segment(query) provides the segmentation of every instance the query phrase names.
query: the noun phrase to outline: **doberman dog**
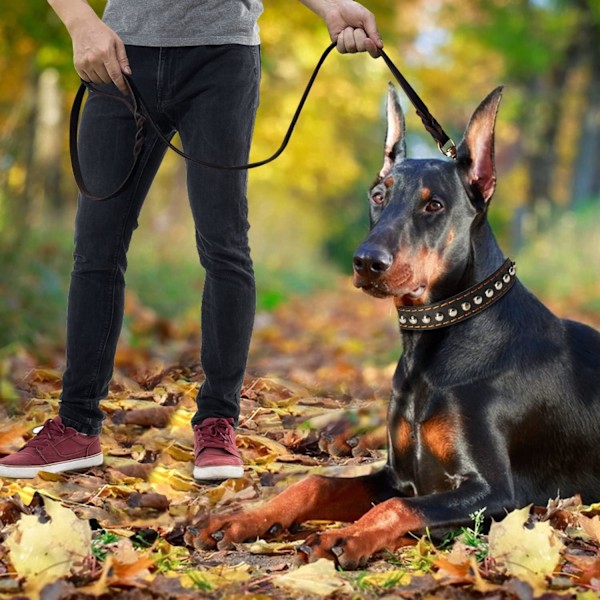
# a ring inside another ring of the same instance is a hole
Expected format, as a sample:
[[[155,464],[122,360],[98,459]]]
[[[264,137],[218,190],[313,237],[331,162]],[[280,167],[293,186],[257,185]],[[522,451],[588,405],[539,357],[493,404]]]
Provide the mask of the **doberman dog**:
[[[274,534],[307,520],[334,520],[350,523],[344,528],[311,534],[297,550],[301,559],[311,561],[326,556],[348,570],[364,565],[373,552],[400,547],[409,533],[448,530],[468,523],[472,513],[485,507],[487,517],[502,517],[506,511],[532,503],[545,505],[549,498],[580,494],[585,501],[600,500],[600,333],[585,325],[557,318],[516,279],[514,263],[506,262],[486,218],[495,187],[494,126],[502,92],[498,87],[476,109],[458,146],[456,160],[406,158],[404,122],[396,90],[390,85],[387,108],[388,123],[383,166],[369,194],[371,230],[354,256],[354,284],[375,297],[393,297],[399,313],[403,353],[395,373],[388,417],[388,460],[384,468],[370,475],[350,478],[307,477],[263,505],[237,514],[212,515],[198,533],[197,542],[205,547],[227,547],[236,542]]]

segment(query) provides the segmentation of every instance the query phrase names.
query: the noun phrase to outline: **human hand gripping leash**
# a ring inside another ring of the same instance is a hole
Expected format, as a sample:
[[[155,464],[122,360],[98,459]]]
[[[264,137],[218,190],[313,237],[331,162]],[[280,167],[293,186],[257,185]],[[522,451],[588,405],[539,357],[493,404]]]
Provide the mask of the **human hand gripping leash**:
[[[160,139],[173,151],[190,162],[207,167],[224,170],[240,170],[257,168],[275,160],[286,148],[317,76],[323,64],[337,44],[333,43],[328,46],[319,59],[306,86],[280,146],[270,157],[244,165],[226,165],[214,163],[190,156],[172,144],[162,133],[152,118],[144,102],[131,77],[124,77],[129,94],[126,96],[101,90],[90,83],[83,81],[76,94],[70,114],[70,137],[69,141],[71,162],[75,181],[82,194],[93,200],[101,201],[113,198],[120,194],[132,177],[140,157],[144,142],[144,129],[146,122],[153,128]],[[93,194],[87,187],[84,181],[79,159],[77,138],[80,111],[86,90],[108,97],[123,103],[130,111],[135,119],[136,131],[131,168],[123,181],[112,193],[102,196]],[[424,126],[434,139],[442,153],[452,159],[456,159],[456,146],[431,114],[424,103],[385,52],[381,48],[379,51],[385,63],[413,105]]]

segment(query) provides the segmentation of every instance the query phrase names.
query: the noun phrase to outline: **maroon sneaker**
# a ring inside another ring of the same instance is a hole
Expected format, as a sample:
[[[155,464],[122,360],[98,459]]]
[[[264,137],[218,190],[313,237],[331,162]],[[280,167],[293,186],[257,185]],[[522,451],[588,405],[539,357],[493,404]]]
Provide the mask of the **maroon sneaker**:
[[[195,479],[204,480],[220,480],[232,478],[239,478],[243,476],[243,462],[236,446],[233,425],[234,419],[216,418],[207,418],[199,425],[194,425],[195,445],[195,466],[193,474]]]
[[[19,478],[33,478],[41,471],[56,473],[102,465],[103,459],[99,436],[88,436],[80,433],[76,430],[63,424],[60,417],[48,420],[40,427],[33,430],[37,435],[28,442],[17,452],[0,459],[0,477]]]

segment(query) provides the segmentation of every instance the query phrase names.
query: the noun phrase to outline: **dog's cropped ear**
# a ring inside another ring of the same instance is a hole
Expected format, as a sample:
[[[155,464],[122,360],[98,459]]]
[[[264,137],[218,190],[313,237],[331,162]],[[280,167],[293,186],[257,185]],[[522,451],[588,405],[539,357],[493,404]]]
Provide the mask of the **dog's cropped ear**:
[[[472,199],[488,203],[494,192],[496,183],[494,153],[494,130],[497,112],[502,95],[502,85],[490,93],[481,103],[473,114],[468,125],[463,138],[457,149],[457,162],[459,170],[464,178],[465,187],[472,195]]]
[[[379,178],[382,179],[388,175],[396,161],[405,158],[406,154],[405,135],[405,125],[404,116],[400,104],[398,94],[393,84],[389,83],[387,102],[387,128],[384,152],[384,162],[379,174]]]

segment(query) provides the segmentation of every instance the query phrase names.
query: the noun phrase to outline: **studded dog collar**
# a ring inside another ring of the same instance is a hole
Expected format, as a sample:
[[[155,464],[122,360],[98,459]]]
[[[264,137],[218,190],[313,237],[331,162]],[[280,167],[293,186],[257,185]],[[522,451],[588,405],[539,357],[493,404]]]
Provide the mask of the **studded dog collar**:
[[[443,328],[465,320],[481,312],[497,301],[511,289],[516,279],[516,265],[511,259],[507,259],[499,269],[484,281],[450,298],[434,304],[411,307],[398,307],[399,327],[403,330],[431,330]]]

